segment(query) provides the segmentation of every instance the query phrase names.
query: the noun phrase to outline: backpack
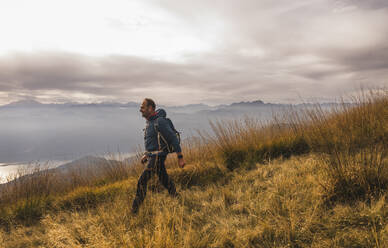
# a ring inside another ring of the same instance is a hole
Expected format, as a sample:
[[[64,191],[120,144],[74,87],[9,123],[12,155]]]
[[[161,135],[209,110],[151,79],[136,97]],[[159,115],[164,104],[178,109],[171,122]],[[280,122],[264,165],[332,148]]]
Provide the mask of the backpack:
[[[165,150],[163,149],[167,148],[168,153],[174,153],[175,151],[173,146],[167,142],[167,141],[160,132],[159,129],[157,119],[156,120],[154,124],[154,127],[157,133],[158,138],[158,142],[159,150],[161,146],[160,141],[161,138],[163,140],[164,144],[168,144],[161,150]],[[160,118],[165,118],[167,121],[169,125],[174,132],[177,137],[178,141],[178,143],[179,145],[181,141],[180,132],[177,131],[174,126],[172,122],[169,118],[165,117],[157,117]]]

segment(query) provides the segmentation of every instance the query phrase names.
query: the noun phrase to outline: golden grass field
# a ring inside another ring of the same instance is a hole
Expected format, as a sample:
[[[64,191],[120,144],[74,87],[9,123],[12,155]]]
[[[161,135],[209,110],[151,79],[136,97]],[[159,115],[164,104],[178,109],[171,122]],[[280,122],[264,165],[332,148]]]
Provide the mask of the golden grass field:
[[[25,179],[4,189],[0,196],[0,247],[388,247],[388,96],[387,91],[366,91],[351,99],[357,104],[350,106],[344,104],[328,113],[322,110],[319,105],[303,112],[289,111],[286,116],[276,116],[271,123],[263,123],[251,118],[225,123],[219,121],[211,124],[214,134],[199,132],[198,136],[185,140],[183,146],[187,166],[183,169],[178,168],[173,154],[167,160],[168,172],[182,195],[182,199],[171,198],[155,177],[149,184],[146,198],[137,216],[131,214],[130,209],[135,193],[137,181],[143,167],[138,161],[128,164],[121,163],[108,166],[104,175],[97,177],[79,178],[76,174],[69,180],[63,181],[56,175],[42,172],[39,176]]]

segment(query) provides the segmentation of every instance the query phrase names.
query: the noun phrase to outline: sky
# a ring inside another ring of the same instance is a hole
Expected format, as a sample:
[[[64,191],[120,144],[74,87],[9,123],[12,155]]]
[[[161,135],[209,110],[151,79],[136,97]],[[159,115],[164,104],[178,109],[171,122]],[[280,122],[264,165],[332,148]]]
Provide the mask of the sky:
[[[266,102],[295,103],[302,101],[332,101],[343,95],[352,94],[361,88],[384,87],[388,86],[388,1],[384,0],[246,0],[242,1],[226,0],[198,0],[194,1],[176,0],[77,0],[58,1],[54,0],[0,0],[0,105],[20,100],[35,100],[46,103],[116,101],[120,102],[139,101],[146,97],[152,97],[157,104],[174,105],[205,103],[211,105],[243,101],[262,100]]]

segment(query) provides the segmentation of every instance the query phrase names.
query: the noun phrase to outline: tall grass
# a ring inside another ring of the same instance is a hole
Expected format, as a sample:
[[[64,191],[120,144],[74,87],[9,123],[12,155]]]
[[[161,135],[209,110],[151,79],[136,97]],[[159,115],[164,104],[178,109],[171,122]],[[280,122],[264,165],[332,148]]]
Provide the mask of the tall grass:
[[[343,100],[340,107],[332,109],[330,115],[324,113],[319,107],[303,113],[307,120],[306,125],[300,125],[305,133],[305,137],[307,142],[314,152],[320,153],[323,161],[326,165],[327,180],[324,185],[330,199],[348,200],[369,197],[381,194],[388,186],[388,166],[387,162],[388,148],[388,95],[387,91],[379,92],[372,91],[366,92],[363,91],[359,96],[350,98],[354,104],[350,108]]]
[[[217,122],[210,122],[214,135],[207,134],[208,139],[214,146],[213,152],[220,162],[225,164],[230,170],[242,166],[250,166],[257,162],[264,163],[279,157],[288,158],[292,155],[298,155],[308,153],[310,149],[303,136],[303,132],[299,129],[293,130],[291,126],[292,123],[276,122],[277,118],[272,122],[264,123],[248,116],[241,120],[236,120],[229,122],[215,121]]]
[[[218,160],[231,170],[243,166],[248,167],[257,162],[264,163],[279,157],[288,158],[292,155],[299,155],[311,152],[320,154],[322,161],[326,166],[326,178],[322,183],[327,195],[327,200],[348,200],[371,197],[382,193],[388,186],[388,169],[387,162],[388,140],[388,91],[363,91],[358,95],[352,96],[346,101],[342,97],[339,105],[334,105],[331,109],[325,110],[318,103],[311,108],[291,109],[283,116],[275,116],[273,121],[269,123],[263,123],[252,118],[248,118],[226,122],[222,121],[210,122],[214,135],[201,135],[207,146],[211,148],[214,160]]]
[[[97,167],[92,166],[84,168],[74,168],[68,171],[57,171],[51,168],[48,163],[44,164],[37,163],[18,169],[18,171],[7,178],[7,183],[0,185],[0,224],[7,227],[13,224],[20,223],[29,225],[35,223],[49,210],[53,208],[53,204],[72,192],[76,192],[79,188],[97,187],[126,179],[131,175],[135,174],[136,163],[124,160],[120,157],[121,155],[108,154],[109,158],[106,163]]]

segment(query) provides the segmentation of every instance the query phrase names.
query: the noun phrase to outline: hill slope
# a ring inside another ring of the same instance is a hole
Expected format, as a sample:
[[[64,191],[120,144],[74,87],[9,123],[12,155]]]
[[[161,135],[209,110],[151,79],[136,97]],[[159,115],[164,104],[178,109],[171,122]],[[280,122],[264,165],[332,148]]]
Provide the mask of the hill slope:
[[[258,164],[249,170],[239,169],[224,175],[228,179],[205,185],[194,185],[188,189],[178,188],[182,195],[182,200],[173,199],[169,197],[166,191],[160,192],[149,191],[137,218],[130,214],[131,201],[135,193],[135,180],[122,181],[115,186],[122,189],[113,198],[85,211],[65,211],[58,214],[48,214],[38,224],[31,227],[15,228],[10,236],[3,232],[0,237],[5,247],[178,247],[351,247],[386,247],[388,243],[388,203],[385,196],[368,203],[361,201],[352,205],[338,204],[329,208],[323,203],[320,186],[322,168],[317,158],[311,155],[293,157],[287,161],[277,160],[267,164]]]
[[[362,96],[356,106],[335,109],[329,114],[320,110],[319,106],[314,110],[303,113],[293,113],[268,125],[264,125],[251,119],[225,123],[211,123],[215,136],[210,136],[205,133],[186,141],[183,147],[188,166],[183,169],[176,168],[176,161],[171,157],[167,159],[168,171],[183,199],[172,199],[156,180],[150,182],[146,199],[137,216],[130,215],[130,207],[135,194],[137,179],[143,168],[135,161],[127,167],[113,167],[105,177],[91,178],[78,178],[65,185],[58,185],[49,174],[33,181],[7,189],[0,197],[0,243],[5,247],[388,247],[388,202],[387,198],[388,180],[388,96],[386,92],[382,95]]]

